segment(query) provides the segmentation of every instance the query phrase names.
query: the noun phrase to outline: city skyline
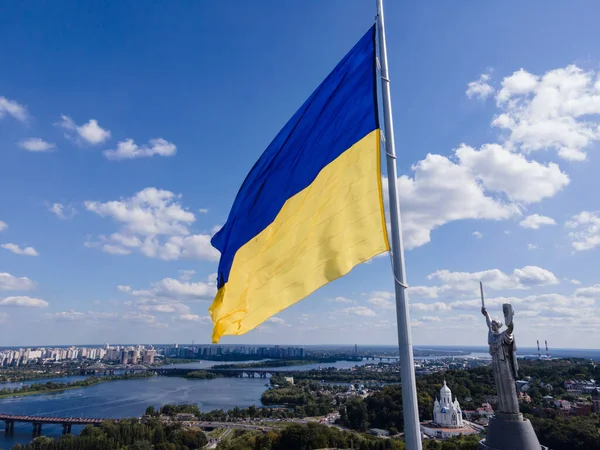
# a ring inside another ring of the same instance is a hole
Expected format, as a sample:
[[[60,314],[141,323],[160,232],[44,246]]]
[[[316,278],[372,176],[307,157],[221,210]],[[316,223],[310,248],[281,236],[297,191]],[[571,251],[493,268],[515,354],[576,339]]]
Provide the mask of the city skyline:
[[[22,22],[0,19],[6,71],[0,81],[0,191],[7,193],[0,203],[0,344],[10,346],[102,344],[107,340],[125,342],[210,342],[212,327],[207,311],[216,290],[215,275],[218,255],[208,241],[225,221],[235,194],[255,161],[282,126],[330,70],[372,24],[376,3],[332,1],[319,4],[299,2],[258,6],[235,1],[230,4],[155,5],[142,11],[130,5],[97,5],[92,11],[80,5],[3,5],[1,17],[21,16]],[[542,2],[521,3],[511,0],[500,5],[478,4],[426,6],[388,3],[386,13],[400,190],[414,345],[486,343],[487,332],[478,293],[478,281],[483,281],[489,313],[500,317],[502,302],[513,304],[519,345],[527,348],[547,339],[553,348],[598,348],[600,279],[594,267],[600,253],[600,214],[592,193],[600,187],[597,171],[600,116],[600,54],[594,45],[599,36],[592,18],[600,6],[590,1],[544,9],[544,21],[533,20],[543,6]],[[223,344],[282,345],[395,345],[396,337],[392,274],[388,254],[369,261],[243,336],[223,338]]]

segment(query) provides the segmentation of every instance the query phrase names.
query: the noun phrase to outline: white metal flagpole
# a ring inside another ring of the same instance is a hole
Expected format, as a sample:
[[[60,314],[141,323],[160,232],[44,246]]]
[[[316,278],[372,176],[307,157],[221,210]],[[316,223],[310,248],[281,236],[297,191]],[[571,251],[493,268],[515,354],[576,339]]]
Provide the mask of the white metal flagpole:
[[[379,53],[381,69],[383,109],[385,132],[385,144],[388,180],[392,246],[391,247],[396,298],[397,324],[398,332],[403,408],[405,438],[407,450],[422,450],[415,375],[408,299],[405,291],[407,287],[406,282],[403,245],[399,202],[397,192],[397,178],[396,159],[390,90],[383,9],[382,0],[377,0],[379,47]]]

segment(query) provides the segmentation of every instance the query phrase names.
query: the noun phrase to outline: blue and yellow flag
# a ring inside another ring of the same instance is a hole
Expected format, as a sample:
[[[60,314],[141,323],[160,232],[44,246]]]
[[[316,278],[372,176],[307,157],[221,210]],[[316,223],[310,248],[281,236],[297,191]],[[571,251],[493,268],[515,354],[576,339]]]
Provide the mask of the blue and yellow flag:
[[[339,63],[278,134],[251,170],[237,194],[226,224],[212,239],[211,244],[222,253],[218,269],[218,292],[209,310],[214,326],[212,341],[217,344],[223,335],[241,335],[253,329],[275,314],[301,300],[322,286],[350,272],[353,267],[389,250],[383,206],[380,167],[380,134],[377,105],[375,27],[373,27]]]

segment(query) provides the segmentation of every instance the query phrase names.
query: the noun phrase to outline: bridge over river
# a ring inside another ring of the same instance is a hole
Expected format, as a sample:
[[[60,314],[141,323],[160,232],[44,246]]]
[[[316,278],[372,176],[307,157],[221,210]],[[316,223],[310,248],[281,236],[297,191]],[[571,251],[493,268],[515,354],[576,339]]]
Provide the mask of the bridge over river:
[[[27,422],[33,424],[33,434],[37,436],[41,434],[42,424],[58,424],[63,426],[63,434],[70,433],[72,425],[98,425],[109,419],[93,418],[59,417],[45,416],[16,415],[10,414],[0,414],[0,421],[4,421],[6,434],[12,434],[15,422]],[[114,420],[118,421],[118,419],[110,419]]]
[[[298,370],[283,370],[277,369],[273,370],[269,369],[253,369],[249,368],[239,369],[234,368],[228,369],[221,369],[207,368],[203,369],[173,368],[163,368],[159,369],[152,369],[156,374],[166,376],[185,376],[193,372],[199,371],[213,373],[229,377],[236,377],[240,378],[244,377],[255,378],[265,378],[268,376],[293,376],[298,373],[303,372]]]
[[[14,423],[19,422],[32,423],[33,427],[33,436],[41,436],[42,424],[57,424],[63,426],[63,434],[71,433],[71,429],[72,425],[99,425],[103,422],[109,420],[117,422],[121,419],[107,418],[96,418],[41,416],[0,414],[0,421],[5,421],[5,431],[7,435],[14,433]],[[261,431],[265,432],[273,429],[273,427],[268,425],[256,425],[237,422],[221,422],[199,421],[187,422],[205,430],[210,430],[218,428],[234,428]]]

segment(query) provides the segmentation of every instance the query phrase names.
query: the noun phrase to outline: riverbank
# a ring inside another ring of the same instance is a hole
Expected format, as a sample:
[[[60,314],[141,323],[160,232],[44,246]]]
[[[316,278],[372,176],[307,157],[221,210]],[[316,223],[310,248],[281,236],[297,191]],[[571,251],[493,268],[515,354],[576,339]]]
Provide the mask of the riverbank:
[[[50,382],[45,384],[33,384],[17,389],[0,389],[0,399],[16,397],[20,397],[34,395],[43,395],[57,393],[80,388],[89,387],[102,383],[113,381],[121,381],[133,379],[148,378],[154,376],[152,373],[138,373],[140,374],[122,375],[117,375],[102,377],[91,377],[84,380],[71,383],[54,383]]]

